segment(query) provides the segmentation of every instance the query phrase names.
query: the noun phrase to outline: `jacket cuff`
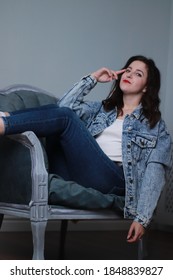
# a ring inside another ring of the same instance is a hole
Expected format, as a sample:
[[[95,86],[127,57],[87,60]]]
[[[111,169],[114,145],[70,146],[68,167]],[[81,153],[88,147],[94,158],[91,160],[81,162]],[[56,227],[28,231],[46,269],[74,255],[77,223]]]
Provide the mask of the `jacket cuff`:
[[[97,84],[97,80],[90,74],[84,76],[80,79],[82,80],[83,79],[90,79],[94,86],[95,85]]]
[[[137,215],[134,220],[135,221],[139,223],[145,228],[147,228],[151,221],[151,219],[148,219],[144,217]]]

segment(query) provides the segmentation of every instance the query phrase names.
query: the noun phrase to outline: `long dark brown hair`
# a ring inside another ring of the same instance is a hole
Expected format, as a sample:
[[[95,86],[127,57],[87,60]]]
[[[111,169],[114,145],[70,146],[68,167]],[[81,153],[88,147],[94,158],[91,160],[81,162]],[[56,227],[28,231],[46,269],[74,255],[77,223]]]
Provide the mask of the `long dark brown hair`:
[[[161,113],[159,109],[160,101],[159,95],[160,85],[160,72],[152,59],[149,59],[141,55],[137,55],[130,58],[122,69],[126,69],[133,61],[139,61],[143,62],[147,66],[148,74],[147,82],[146,87],[146,91],[143,95],[141,99],[142,109],[142,111],[144,115],[148,120],[150,125],[150,128],[153,128],[160,119],[161,117]],[[118,115],[122,113],[122,109],[124,105],[123,100],[123,93],[120,88],[120,82],[122,74],[121,73],[118,77],[118,79],[113,84],[110,92],[108,96],[103,102],[104,109],[107,111],[113,110],[116,107],[118,111]]]

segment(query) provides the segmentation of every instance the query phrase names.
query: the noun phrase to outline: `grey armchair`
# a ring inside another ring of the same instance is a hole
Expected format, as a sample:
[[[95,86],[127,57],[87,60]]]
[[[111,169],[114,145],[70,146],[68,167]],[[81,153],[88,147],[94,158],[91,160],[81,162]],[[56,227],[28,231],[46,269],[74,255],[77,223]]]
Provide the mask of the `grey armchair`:
[[[59,177],[53,174],[49,174],[48,163],[46,153],[44,147],[44,139],[39,139],[31,130],[24,133],[7,137],[8,136],[0,137],[0,227],[2,223],[4,215],[11,215],[29,219],[31,224],[33,243],[33,259],[44,259],[44,245],[45,233],[48,220],[61,220],[60,258],[63,258],[66,232],[67,232],[68,220],[112,220],[113,223],[124,218],[119,213],[108,206],[113,204],[107,197],[99,193],[86,193],[92,199],[96,202],[96,210],[89,207],[85,209],[80,208],[80,204],[76,207],[63,203],[67,197],[60,199],[60,203],[55,205],[51,204],[49,191],[52,180],[57,187],[63,188],[62,181]],[[0,111],[9,111],[44,105],[58,102],[56,97],[40,89],[24,85],[15,85],[0,91]],[[138,242],[138,259],[143,259],[145,254],[143,239]],[[81,189],[82,196],[85,197],[85,191]]]

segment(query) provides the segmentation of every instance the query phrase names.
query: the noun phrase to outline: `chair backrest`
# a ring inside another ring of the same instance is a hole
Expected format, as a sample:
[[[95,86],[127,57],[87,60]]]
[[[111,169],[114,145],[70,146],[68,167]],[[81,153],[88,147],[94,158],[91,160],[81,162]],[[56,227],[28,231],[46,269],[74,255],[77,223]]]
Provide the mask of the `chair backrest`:
[[[41,106],[41,105],[56,104],[58,99],[52,94],[44,90],[34,87],[27,85],[13,85],[11,86],[0,90],[0,110],[3,111],[12,111]]]

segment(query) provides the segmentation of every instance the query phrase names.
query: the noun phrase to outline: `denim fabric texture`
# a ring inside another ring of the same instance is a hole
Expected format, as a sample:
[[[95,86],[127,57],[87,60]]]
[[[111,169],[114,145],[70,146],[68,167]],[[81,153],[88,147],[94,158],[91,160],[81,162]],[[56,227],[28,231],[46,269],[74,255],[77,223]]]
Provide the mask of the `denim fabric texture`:
[[[67,181],[72,180],[87,188],[93,188],[105,194],[113,194],[123,196],[125,195],[125,184],[123,168],[109,159],[102,150],[78,116],[69,108],[63,107],[59,107],[55,104],[50,104],[50,105],[34,108],[11,112],[11,117],[4,117],[5,128],[5,133],[6,135],[19,133],[31,130],[39,137],[46,137],[46,149],[49,161],[49,172],[55,174],[59,175]]]
[[[140,104],[132,114],[126,116],[123,123],[122,144],[123,165],[126,188],[124,215],[125,218],[129,218],[141,223],[146,228],[150,222],[162,191],[165,184],[166,176],[166,170],[172,165],[171,152],[171,138],[164,121],[161,119],[154,128],[150,129],[148,121],[142,113],[142,108]],[[58,106],[71,108],[82,120],[92,136],[96,137],[100,133],[116,119],[117,115],[116,109],[106,113],[101,102],[95,102],[84,100],[86,95],[96,86],[97,82],[91,75],[84,77],[69,90],[58,102]]]

